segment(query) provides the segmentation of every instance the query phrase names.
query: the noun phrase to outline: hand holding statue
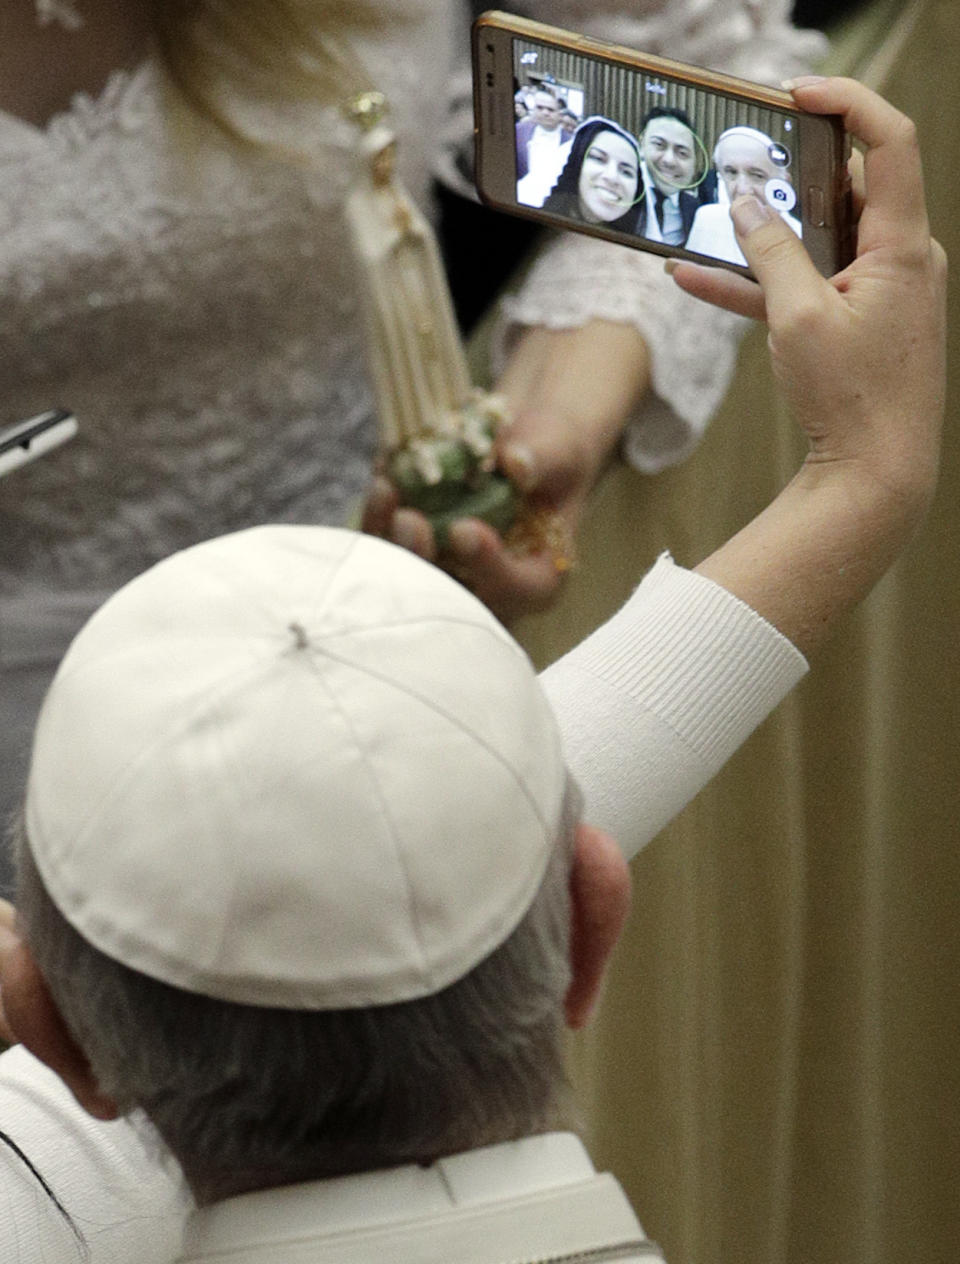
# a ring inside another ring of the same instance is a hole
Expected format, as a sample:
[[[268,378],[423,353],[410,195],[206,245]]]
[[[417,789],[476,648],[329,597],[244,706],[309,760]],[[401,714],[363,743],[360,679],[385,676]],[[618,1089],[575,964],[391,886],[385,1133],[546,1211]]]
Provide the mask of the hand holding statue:
[[[573,540],[586,497],[622,429],[624,420],[648,384],[649,359],[643,339],[632,326],[598,319],[573,330],[530,329],[519,340],[493,395],[473,389],[433,231],[395,176],[395,138],[383,119],[387,105],[379,94],[367,92],[354,97],[348,113],[361,125],[359,177],[346,207],[364,292],[370,365],[380,427],[381,471],[369,494],[361,523],[365,531],[383,536],[449,569],[505,621],[548,606],[573,561]]]
[[[474,518],[463,518],[450,529],[445,550],[439,551],[433,532],[423,515],[399,506],[396,491],[385,478],[376,478],[367,503],[363,522],[364,530],[390,538],[429,560],[442,560],[504,621],[548,607],[575,559],[574,539],[586,499],[620,435],[624,419],[647,386],[650,360],[643,340],[633,326],[596,319],[577,329],[555,331],[540,327],[527,330],[519,340],[495,391],[505,400],[512,420],[497,434],[496,461],[525,498],[528,528],[506,539],[489,525]]]

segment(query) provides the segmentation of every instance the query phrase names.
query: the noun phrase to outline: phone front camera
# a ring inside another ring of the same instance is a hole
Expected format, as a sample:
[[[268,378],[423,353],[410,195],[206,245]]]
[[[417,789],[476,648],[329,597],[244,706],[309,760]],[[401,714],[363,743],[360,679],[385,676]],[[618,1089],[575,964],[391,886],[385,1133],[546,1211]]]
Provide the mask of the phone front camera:
[[[777,167],[786,167],[790,165],[791,161],[791,155],[787,147],[781,144],[774,142],[768,148],[768,153],[771,160]]]

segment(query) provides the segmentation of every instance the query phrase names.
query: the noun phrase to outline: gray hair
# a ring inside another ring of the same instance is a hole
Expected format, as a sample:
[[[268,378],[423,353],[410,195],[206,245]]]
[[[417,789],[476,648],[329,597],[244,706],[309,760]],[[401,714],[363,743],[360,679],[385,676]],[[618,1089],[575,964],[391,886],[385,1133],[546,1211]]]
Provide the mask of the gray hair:
[[[569,865],[581,798],[571,782],[565,800],[561,835],[534,903],[504,943],[465,976],[434,995],[394,1005],[334,1011],[299,1011],[238,1005],[183,991],[123,966],[89,944],[71,927],[50,898],[36,869],[22,823],[13,830],[18,860],[18,912],[35,959],[71,1032],[88,1058],[100,1088],[126,1113],[142,1109],[180,1162],[198,1197],[206,1202],[246,1190],[411,1162],[429,1162],[450,1153],[562,1127],[568,1098],[562,1058],[563,1001],[569,980]]]

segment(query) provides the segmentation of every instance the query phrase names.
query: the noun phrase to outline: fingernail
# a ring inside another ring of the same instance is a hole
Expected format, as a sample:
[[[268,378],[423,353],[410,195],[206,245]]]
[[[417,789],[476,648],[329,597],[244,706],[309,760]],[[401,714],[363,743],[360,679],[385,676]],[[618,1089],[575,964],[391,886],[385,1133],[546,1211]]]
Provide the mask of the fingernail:
[[[665,261],[664,270],[667,274],[672,275],[678,266],[678,260],[671,258]]]
[[[738,198],[732,203],[731,214],[736,228],[740,235],[745,237],[772,219],[774,213],[767,203],[749,193]]]
[[[482,537],[476,525],[467,520],[460,520],[453,523],[448,534],[448,539],[450,547],[462,560],[466,560],[477,555],[481,551],[483,544]]]
[[[391,528],[390,535],[393,542],[401,547],[413,552],[419,552],[420,538],[420,533],[415,522],[411,520],[402,510],[395,515]]]
[[[807,75],[783,80],[781,85],[785,90],[790,91],[796,88],[801,88],[823,82],[827,77],[819,75]]]
[[[530,492],[535,488],[537,481],[537,471],[535,458],[531,450],[523,444],[511,443],[505,447],[503,455],[503,464],[510,478],[521,492]]]

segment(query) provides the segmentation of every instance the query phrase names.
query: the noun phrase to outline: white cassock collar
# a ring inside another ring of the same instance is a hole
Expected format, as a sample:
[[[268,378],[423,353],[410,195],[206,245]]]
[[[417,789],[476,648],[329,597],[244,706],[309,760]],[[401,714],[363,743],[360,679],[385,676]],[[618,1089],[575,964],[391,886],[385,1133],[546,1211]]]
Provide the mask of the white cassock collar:
[[[299,1260],[306,1247],[311,1264],[326,1264],[359,1258],[402,1264],[422,1257],[424,1241],[430,1242],[431,1258],[456,1258],[459,1264],[493,1264],[502,1259],[541,1259],[610,1244],[643,1240],[643,1231],[617,1182],[608,1174],[597,1174],[580,1140],[571,1133],[554,1133],[488,1147],[447,1158],[427,1167],[410,1165],[238,1196],[194,1213],[187,1227],[182,1258],[184,1262],[220,1258]],[[653,1250],[629,1258],[659,1260]]]

